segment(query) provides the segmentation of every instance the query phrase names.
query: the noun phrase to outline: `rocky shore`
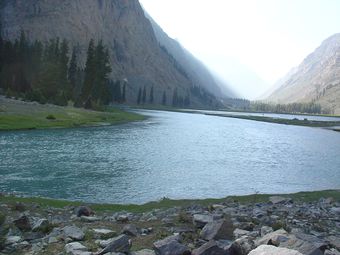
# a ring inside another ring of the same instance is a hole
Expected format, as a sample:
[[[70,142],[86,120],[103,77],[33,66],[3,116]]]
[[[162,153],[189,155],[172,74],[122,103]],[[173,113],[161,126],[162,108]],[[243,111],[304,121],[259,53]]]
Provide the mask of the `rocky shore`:
[[[316,201],[308,202],[300,201],[286,197],[272,196],[267,201],[259,203],[251,202],[242,203],[231,198],[219,203],[206,206],[192,204],[185,206],[162,209],[155,209],[142,213],[99,211],[94,211],[88,206],[67,206],[62,208],[44,207],[36,203],[8,202],[0,200],[0,254],[61,254],[84,255],[120,254],[149,255],[247,255],[285,254],[290,255],[340,255],[340,201],[333,198],[321,198]]]

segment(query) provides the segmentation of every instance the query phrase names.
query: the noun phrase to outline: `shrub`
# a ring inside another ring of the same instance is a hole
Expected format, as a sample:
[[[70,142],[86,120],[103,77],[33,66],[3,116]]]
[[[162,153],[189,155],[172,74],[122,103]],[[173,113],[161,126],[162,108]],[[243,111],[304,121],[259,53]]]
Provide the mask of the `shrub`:
[[[51,120],[56,120],[56,117],[54,115],[50,114],[46,117],[46,119]]]

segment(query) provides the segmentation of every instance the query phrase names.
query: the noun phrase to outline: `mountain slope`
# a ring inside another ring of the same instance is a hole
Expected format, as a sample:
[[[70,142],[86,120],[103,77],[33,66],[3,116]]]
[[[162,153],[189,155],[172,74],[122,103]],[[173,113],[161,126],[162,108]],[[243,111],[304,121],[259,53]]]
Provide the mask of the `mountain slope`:
[[[280,103],[305,102],[313,101],[320,104],[324,109],[328,109],[336,114],[340,114],[340,33],[332,36],[327,39],[296,68],[293,72],[283,79],[281,85],[265,100]]]
[[[22,30],[32,40],[46,41],[57,37],[67,39],[71,47],[76,47],[80,53],[79,65],[84,66],[86,52],[90,39],[97,41],[101,40],[109,48],[112,67],[112,79],[127,81],[126,99],[130,103],[135,103],[139,88],[146,86],[147,94],[154,86],[154,103],[162,103],[162,93],[166,92],[169,105],[175,87],[180,95],[184,96],[189,93],[191,88],[195,82],[182,72],[180,67],[174,65],[173,61],[159,45],[149,20],[145,16],[138,0],[16,0],[2,0],[0,7],[0,19],[2,26],[2,34],[5,39],[13,40],[17,38]],[[198,97],[191,95],[191,103],[196,106],[201,106],[205,103]]]
[[[229,88],[227,84],[224,84],[217,80],[204,65],[203,63],[196,58],[178,42],[167,35],[163,30],[152,18],[146,11],[145,13],[146,17],[149,19],[153,28],[156,38],[161,46],[165,48],[168,53],[172,55],[175,59],[183,68],[193,82],[197,85],[205,88],[211,93],[218,97],[234,97],[235,93]]]

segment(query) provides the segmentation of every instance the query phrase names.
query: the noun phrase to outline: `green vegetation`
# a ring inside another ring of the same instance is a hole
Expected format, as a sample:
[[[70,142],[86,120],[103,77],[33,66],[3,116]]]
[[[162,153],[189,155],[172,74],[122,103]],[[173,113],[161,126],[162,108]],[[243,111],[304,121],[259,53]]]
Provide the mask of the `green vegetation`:
[[[143,120],[145,117],[134,113],[125,112],[116,108],[108,107],[101,112],[71,107],[62,107],[50,105],[43,105],[28,103],[12,100],[5,99],[6,111],[0,113],[0,130],[42,129],[47,128],[65,128],[85,126],[90,126],[115,124],[133,121]]]
[[[206,115],[216,116],[223,117],[234,118],[250,120],[257,121],[273,123],[291,125],[305,126],[316,127],[329,127],[338,126],[340,125],[340,121],[319,121],[304,119],[305,120],[293,119],[285,119],[268,117],[260,116],[254,116],[236,115],[218,114],[214,114],[206,113]]]
[[[152,202],[140,205],[130,204],[126,205],[116,204],[89,204],[95,211],[118,211],[141,212],[145,212],[153,210],[153,209],[170,208],[178,206],[188,206],[193,204],[198,205],[208,206],[212,204],[227,202],[233,200],[242,203],[251,203],[268,202],[269,197],[275,194],[252,194],[254,195],[238,196],[231,196],[219,199],[213,199],[191,200],[187,199],[181,200],[175,200],[164,198],[160,201]],[[5,196],[0,196],[0,202],[14,204],[19,202],[26,203],[33,203],[43,207],[47,207],[62,208],[68,206],[77,206],[85,204],[81,202],[76,202],[35,197],[33,198],[27,197]],[[294,200],[307,202],[319,200],[322,197],[326,198],[331,197],[337,201],[340,201],[340,190],[323,190],[325,191],[302,192],[291,194],[283,194],[279,196],[292,198]],[[185,217],[181,217],[180,220],[185,220]]]

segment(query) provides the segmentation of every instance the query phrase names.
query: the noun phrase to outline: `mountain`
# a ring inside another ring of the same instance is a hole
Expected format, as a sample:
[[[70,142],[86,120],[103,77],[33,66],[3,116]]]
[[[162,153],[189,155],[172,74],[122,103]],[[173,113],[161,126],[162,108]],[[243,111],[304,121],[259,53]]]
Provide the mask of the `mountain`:
[[[340,33],[338,33],[325,40],[315,51],[305,58],[303,62],[298,67],[292,71],[275,86],[279,87],[265,99],[277,103],[310,102],[312,101],[321,105],[323,109],[327,109],[336,114],[340,114]]]
[[[204,86],[210,91],[216,91],[213,83],[206,84],[199,78],[193,73],[187,73],[181,65],[182,61],[174,59],[187,58],[188,51],[174,56],[161,47],[150,22],[145,16],[144,12],[138,0],[0,0],[0,20],[2,27],[1,31],[4,38],[13,41],[19,37],[22,30],[30,40],[39,40],[45,42],[55,38],[66,39],[69,43],[70,49],[75,48],[79,54],[79,65],[84,67],[87,48],[90,40],[93,39],[97,42],[102,39],[104,45],[109,49],[112,68],[111,79],[127,82],[126,98],[128,103],[136,103],[138,92],[140,88],[146,87],[147,94],[153,86],[154,103],[161,103],[165,91],[167,98],[167,104],[171,104],[175,89],[180,97],[184,98],[189,95],[192,106],[199,106],[216,105],[217,101],[204,88],[192,89],[194,85]]]
[[[183,67],[185,72],[189,75],[190,79],[197,85],[203,87],[213,94],[218,97],[235,97],[235,93],[229,88],[228,84],[226,84],[221,81],[211,73],[201,61],[200,61],[187,50],[177,41],[169,37],[163,30],[152,18],[146,11],[145,15],[150,21],[155,34],[157,40],[162,48],[163,48]]]

